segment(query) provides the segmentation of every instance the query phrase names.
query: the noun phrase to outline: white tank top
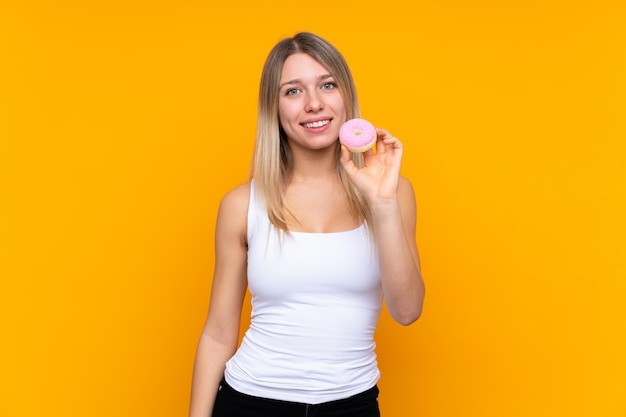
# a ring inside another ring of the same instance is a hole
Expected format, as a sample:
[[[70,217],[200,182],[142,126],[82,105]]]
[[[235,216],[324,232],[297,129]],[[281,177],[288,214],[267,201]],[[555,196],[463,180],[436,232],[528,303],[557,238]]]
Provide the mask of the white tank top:
[[[252,299],[251,323],[236,353],[226,364],[225,379],[233,388],[245,394],[267,398],[313,404],[345,398],[367,390],[376,384],[380,376],[376,360],[374,335],[382,304],[382,291],[377,257],[365,225],[349,231],[333,233],[313,233],[295,232],[280,235],[270,223],[264,205],[256,195],[252,180],[248,220],[248,284]]]

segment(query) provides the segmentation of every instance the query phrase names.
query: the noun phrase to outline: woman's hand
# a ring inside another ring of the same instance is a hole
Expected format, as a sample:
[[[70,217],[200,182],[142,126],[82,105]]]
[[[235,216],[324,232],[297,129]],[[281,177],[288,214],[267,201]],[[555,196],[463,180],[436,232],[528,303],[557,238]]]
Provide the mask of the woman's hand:
[[[342,153],[340,161],[351,180],[366,198],[371,205],[397,200],[397,195],[403,146],[399,140],[384,129],[377,128],[376,153],[371,149],[364,153],[365,167],[358,168],[350,158],[350,151],[342,144]]]
[[[408,325],[418,319],[421,314],[424,296],[424,283],[422,278],[418,251],[415,239],[416,223],[416,208],[415,197],[412,186],[408,179],[400,177],[400,169],[403,147],[401,142],[384,129],[377,129],[376,152],[369,150],[364,153],[365,165],[362,169],[355,166],[346,147],[342,145],[341,163],[351,180],[368,201],[372,214],[372,230],[375,236],[383,291],[387,307],[393,318],[400,324]]]

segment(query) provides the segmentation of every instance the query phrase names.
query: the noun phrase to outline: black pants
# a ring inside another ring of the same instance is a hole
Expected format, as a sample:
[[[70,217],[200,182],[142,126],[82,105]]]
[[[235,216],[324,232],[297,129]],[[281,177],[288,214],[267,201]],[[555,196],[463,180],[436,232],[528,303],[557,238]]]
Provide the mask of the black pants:
[[[222,379],[216,398],[212,417],[381,417],[378,405],[378,388],[375,386],[364,392],[348,398],[314,405],[302,403],[261,398],[241,393],[235,390]]]

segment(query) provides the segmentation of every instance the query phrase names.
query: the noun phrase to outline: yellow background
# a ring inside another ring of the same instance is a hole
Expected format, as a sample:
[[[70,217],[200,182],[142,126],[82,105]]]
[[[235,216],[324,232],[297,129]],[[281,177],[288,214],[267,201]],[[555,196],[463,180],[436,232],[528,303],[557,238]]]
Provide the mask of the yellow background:
[[[213,261],[213,231],[218,201],[225,191],[246,180],[255,130],[257,87],[263,59],[276,41],[301,29],[317,32],[340,48],[354,71],[365,117],[396,134],[407,145],[403,171],[414,182],[419,206],[418,240],[428,289],[423,317],[415,325],[402,329],[384,313],[376,336],[382,376],[380,401],[384,416],[625,416],[626,408],[626,5],[623,1],[419,0],[308,2],[280,1],[16,1],[0,0],[0,277],[0,416],[179,416],[186,415],[194,350],[207,308]]]

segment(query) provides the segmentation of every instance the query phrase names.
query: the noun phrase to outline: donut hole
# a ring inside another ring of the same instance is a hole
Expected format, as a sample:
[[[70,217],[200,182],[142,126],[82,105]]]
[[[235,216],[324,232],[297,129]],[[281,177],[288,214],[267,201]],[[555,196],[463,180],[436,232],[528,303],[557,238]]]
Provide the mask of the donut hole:
[[[358,129],[353,132],[355,136],[360,136],[363,132],[360,130]]]

